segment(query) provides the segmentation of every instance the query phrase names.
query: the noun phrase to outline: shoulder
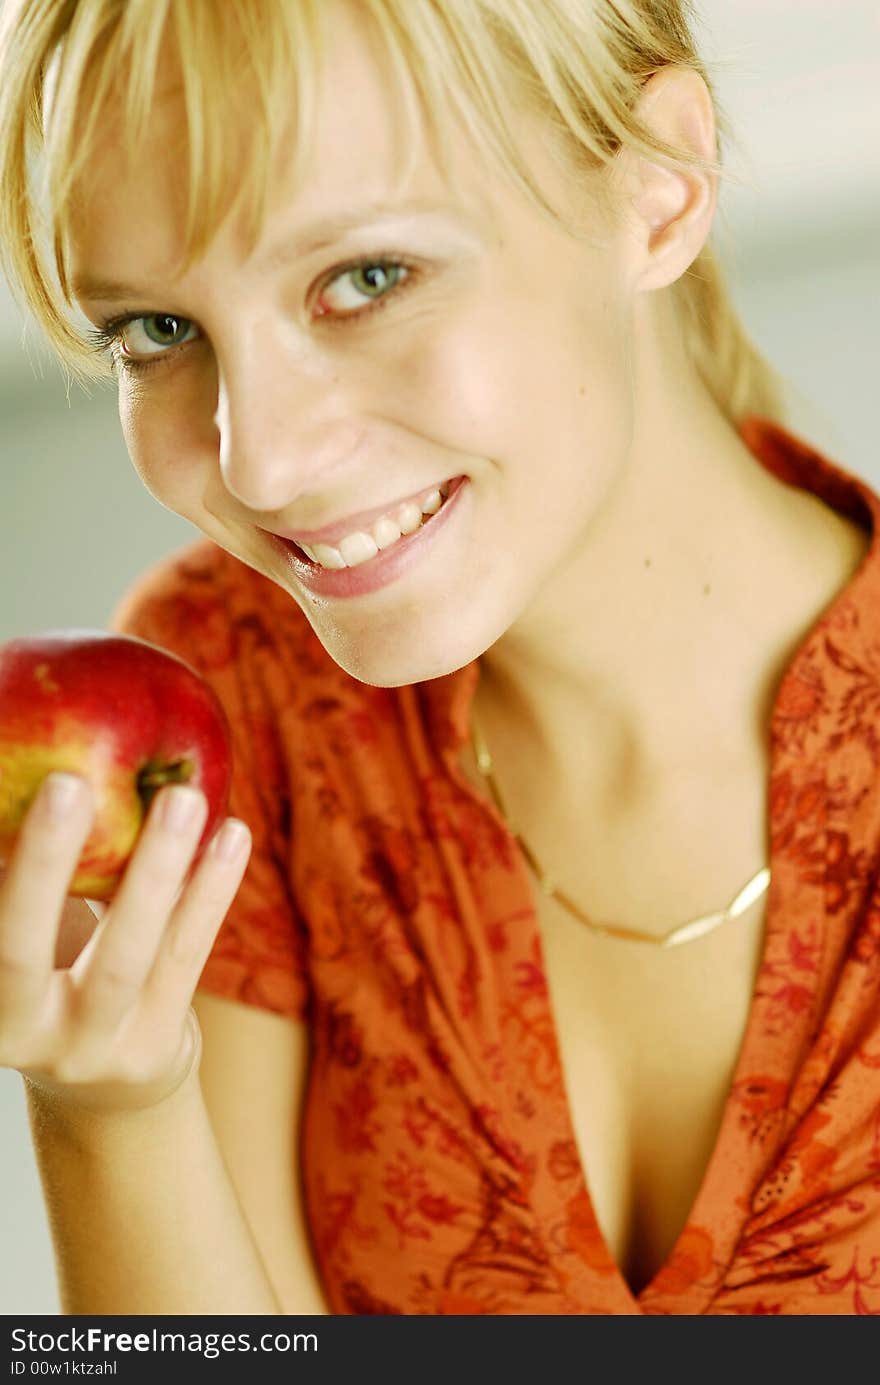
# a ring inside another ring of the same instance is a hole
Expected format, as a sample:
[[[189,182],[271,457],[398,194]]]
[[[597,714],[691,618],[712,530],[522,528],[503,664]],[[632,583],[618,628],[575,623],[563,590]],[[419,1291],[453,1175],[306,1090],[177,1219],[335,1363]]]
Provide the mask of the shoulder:
[[[107,627],[113,632],[141,638],[180,657],[211,684],[231,718],[247,729],[249,740],[275,745],[279,738],[301,760],[313,759],[320,738],[346,758],[358,747],[366,754],[394,753],[397,739],[399,689],[378,688],[359,681],[337,664],[321,643],[292,594],[210,541],[201,540],[169,554],[144,571],[118,601]]]
[[[128,587],[110,614],[108,630],[146,639],[180,654],[206,672],[215,672],[255,655],[268,664],[283,659],[287,665],[323,677],[341,672],[322,647],[304,612],[288,592],[210,540],[203,539],[167,554],[145,570]]]

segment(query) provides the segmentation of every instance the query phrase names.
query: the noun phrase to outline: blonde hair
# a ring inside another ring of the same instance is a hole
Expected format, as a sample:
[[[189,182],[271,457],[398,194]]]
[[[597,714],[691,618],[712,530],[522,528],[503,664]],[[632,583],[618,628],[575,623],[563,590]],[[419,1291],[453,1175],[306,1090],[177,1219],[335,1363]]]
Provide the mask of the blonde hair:
[[[130,156],[147,127],[157,76],[157,59],[167,34],[173,41],[186,113],[187,215],[181,269],[197,261],[226,217],[243,207],[252,249],[263,223],[278,135],[295,113],[294,178],[307,154],[322,53],[318,0],[7,0],[0,14],[0,261],[12,288],[34,315],[69,373],[81,383],[113,376],[110,360],[97,353],[64,310],[73,306],[66,247],[78,176],[88,166],[100,126],[102,103],[125,71],[126,107],[118,136]],[[694,44],[691,0],[359,0],[362,12],[370,17],[410,116],[421,109],[445,162],[445,111],[455,110],[482,151],[496,158],[526,196],[555,217],[509,131],[510,104],[520,94],[547,118],[550,137],[592,173],[608,168],[621,146],[673,167],[695,167],[729,179],[720,156],[710,162],[658,139],[633,113],[644,82],[670,64],[698,71],[713,98],[719,147],[731,142],[730,126]],[[688,355],[718,406],[734,424],[754,413],[785,423],[784,380],[752,344],[733,304],[713,241],[716,227],[688,271],[671,285]],[[229,99],[250,77],[252,127],[244,178],[225,155],[241,134],[241,111]]]

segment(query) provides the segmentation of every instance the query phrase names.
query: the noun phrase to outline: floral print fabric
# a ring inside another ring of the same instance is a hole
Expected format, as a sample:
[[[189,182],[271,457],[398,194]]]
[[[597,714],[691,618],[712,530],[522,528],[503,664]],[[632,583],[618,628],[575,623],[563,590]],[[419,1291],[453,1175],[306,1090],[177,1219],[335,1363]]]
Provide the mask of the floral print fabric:
[[[717,1141],[689,1217],[665,1264],[636,1297],[617,1268],[594,1215],[568,1109],[530,874],[516,842],[487,795],[477,794],[459,767],[480,660],[438,679],[393,690],[362,685],[333,663],[290,594],[207,540],[159,562],[134,584],[115,611],[109,628],[147,639],[182,656],[213,686],[228,713],[236,744],[230,811],[248,820],[255,838],[251,862],[201,977],[199,989],[300,1019],[311,1030],[312,1058],[303,1114],[301,1162],[313,1246],[331,1312],[342,1314],[880,1314],[880,498],[866,485],[769,420],[748,418],[740,433],[760,464],[863,526],[872,543],[858,571],[802,641],[779,682],[769,723],[770,884],[763,951],[749,1017]]]

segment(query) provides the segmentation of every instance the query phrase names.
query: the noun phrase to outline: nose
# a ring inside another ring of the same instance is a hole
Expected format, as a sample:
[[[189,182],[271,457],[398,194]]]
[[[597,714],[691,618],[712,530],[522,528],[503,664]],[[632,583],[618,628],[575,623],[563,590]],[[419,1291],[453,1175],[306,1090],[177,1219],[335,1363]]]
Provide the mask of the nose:
[[[246,508],[262,515],[286,512],[301,493],[321,491],[331,474],[351,461],[361,442],[364,428],[352,415],[334,379],[278,353],[269,360],[264,350],[239,358],[219,374],[217,404],[214,421],[219,434],[219,466],[227,490]]]

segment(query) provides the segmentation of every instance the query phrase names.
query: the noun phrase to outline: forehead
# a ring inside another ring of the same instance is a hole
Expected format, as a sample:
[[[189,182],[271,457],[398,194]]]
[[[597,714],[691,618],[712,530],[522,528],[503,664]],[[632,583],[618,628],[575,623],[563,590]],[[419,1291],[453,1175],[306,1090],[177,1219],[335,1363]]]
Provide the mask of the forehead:
[[[494,217],[486,192],[493,178],[476,146],[451,117],[446,129],[449,166],[443,167],[420,111],[404,103],[399,86],[388,71],[388,61],[360,9],[335,0],[322,11],[324,34],[322,70],[316,73],[314,120],[297,183],[293,176],[297,131],[293,116],[281,118],[272,158],[267,209],[269,222],[283,211],[285,226],[293,226],[373,203],[421,199],[464,206],[485,221]],[[172,53],[168,62],[159,61],[157,86],[144,139],[137,148],[127,152],[119,136],[125,92],[124,77],[109,96],[94,149],[79,183],[69,229],[73,262],[112,278],[114,264],[121,261],[159,272],[179,257],[186,211],[187,129],[182,83]],[[244,170],[253,156],[254,94],[245,84],[229,93],[231,142],[225,142],[221,154],[227,168]],[[244,236],[235,223],[221,233],[235,253],[241,253]]]

